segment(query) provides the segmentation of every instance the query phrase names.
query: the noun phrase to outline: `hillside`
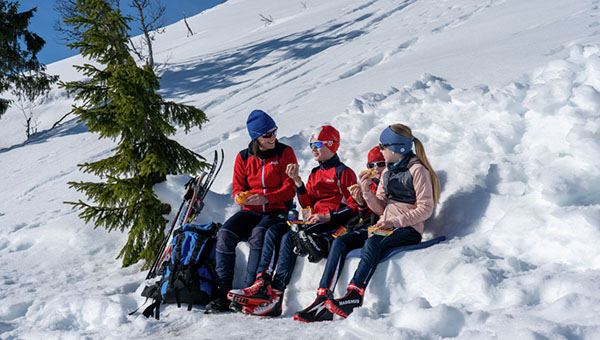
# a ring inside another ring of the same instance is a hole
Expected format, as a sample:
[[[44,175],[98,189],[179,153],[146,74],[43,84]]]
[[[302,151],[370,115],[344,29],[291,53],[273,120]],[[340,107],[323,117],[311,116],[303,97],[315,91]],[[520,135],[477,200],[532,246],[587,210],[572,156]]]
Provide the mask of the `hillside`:
[[[144,283],[140,264],[123,269],[115,258],[127,235],[95,230],[62,202],[81,199],[65,182],[94,178],[78,171],[77,164],[108,156],[114,144],[90,133],[74,116],[58,128],[25,141],[22,112],[12,106],[0,122],[0,299],[0,339],[121,339],[125,338],[234,339],[256,337],[272,339],[365,339],[595,339],[600,338],[600,251],[600,50],[600,1],[432,0],[313,1],[231,0],[187,20],[197,34],[187,37],[184,23],[171,24],[156,40],[156,61],[161,64],[161,92],[166,98],[203,108],[211,121],[201,129],[175,136],[185,146],[208,157],[216,148],[224,148],[227,161],[210,194],[201,220],[224,221],[235,209],[230,195],[233,163],[236,153],[249,143],[245,120],[251,109],[260,108],[272,115],[279,127],[279,140],[294,147],[304,179],[315,164],[306,143],[313,128],[329,122],[341,131],[340,158],[357,172],[364,168],[367,151],[375,145],[383,128],[394,122],[406,123],[423,142],[442,183],[441,204],[426,225],[426,239],[444,234],[449,240],[430,248],[397,255],[379,267],[365,295],[365,305],[344,321],[303,325],[290,319],[294,312],[312,302],[324,264],[299,260],[279,319],[261,319],[238,314],[204,316],[200,307],[190,312],[167,305],[159,321],[126,314],[144,301],[139,294]],[[58,87],[34,107],[41,130],[48,128],[68,111],[73,101]],[[186,176],[173,176],[155,189],[159,197],[176,208]],[[66,80],[81,78],[71,66],[85,62],[78,56],[49,65],[48,70]],[[355,258],[345,267],[336,294],[340,296],[358,262]],[[266,26],[258,14],[273,17],[274,23]],[[244,256],[238,256],[238,266],[243,266]],[[238,255],[248,252],[243,245]]]

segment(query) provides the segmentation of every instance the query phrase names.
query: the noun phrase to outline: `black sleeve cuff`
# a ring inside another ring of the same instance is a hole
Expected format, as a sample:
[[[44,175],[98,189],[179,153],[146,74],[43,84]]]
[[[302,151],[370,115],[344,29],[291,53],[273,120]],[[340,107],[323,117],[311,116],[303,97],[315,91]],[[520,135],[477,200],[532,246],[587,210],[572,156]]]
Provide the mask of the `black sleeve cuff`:
[[[302,195],[307,193],[307,191],[305,185],[303,184],[302,186],[298,187],[296,185],[296,191],[298,195]]]
[[[336,211],[330,211],[331,220],[331,224],[336,225],[343,225],[347,223],[351,218],[355,216],[355,214],[350,207],[346,206],[346,207],[340,209]]]

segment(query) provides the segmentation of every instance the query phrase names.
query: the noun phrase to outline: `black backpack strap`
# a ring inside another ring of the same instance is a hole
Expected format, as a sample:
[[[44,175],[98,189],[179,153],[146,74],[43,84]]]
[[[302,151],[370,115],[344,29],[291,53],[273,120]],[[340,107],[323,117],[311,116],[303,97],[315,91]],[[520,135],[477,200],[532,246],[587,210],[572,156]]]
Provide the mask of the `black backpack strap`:
[[[155,302],[154,302],[150,305],[143,311],[143,315],[147,318],[151,316],[154,311],[154,316],[156,320],[160,320],[160,304],[161,304],[160,300],[155,300]]]
[[[199,235],[194,246],[194,248],[191,255],[191,263],[195,263],[198,256],[201,251],[204,244],[206,243],[207,239],[206,237],[199,234]]]
[[[178,268],[181,258],[181,250],[184,237],[177,237],[175,240],[175,246],[172,251],[172,254],[170,268],[169,279],[168,277],[169,282],[168,284],[169,288],[172,288],[176,279],[175,273],[177,272]]]
[[[154,314],[155,318],[159,321],[160,306],[161,302],[160,285],[160,281],[151,286],[146,286],[142,292],[142,296],[146,296],[145,302],[135,310],[128,315],[132,315],[138,311],[142,307],[146,304],[149,299],[153,299],[153,303],[144,309],[145,310],[141,313],[147,318]]]

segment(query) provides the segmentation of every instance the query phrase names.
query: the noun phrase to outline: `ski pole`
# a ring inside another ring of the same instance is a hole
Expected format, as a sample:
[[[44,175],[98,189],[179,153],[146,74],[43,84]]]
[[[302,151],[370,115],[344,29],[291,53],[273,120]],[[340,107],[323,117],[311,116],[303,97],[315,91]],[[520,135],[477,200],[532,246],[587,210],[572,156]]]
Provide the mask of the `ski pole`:
[[[187,211],[183,219],[176,219],[177,222],[181,221],[180,224],[187,223],[193,209],[195,202],[198,198],[199,182],[200,184],[206,174],[204,171],[195,181],[195,186],[193,190],[193,195],[191,199],[187,208]],[[174,224],[169,231],[164,247],[160,254],[161,254],[156,266],[159,267],[168,256],[170,251],[170,244],[172,240],[173,236]]]
[[[156,268],[158,264],[159,259],[164,250],[166,246],[167,241],[169,237],[168,236],[172,231],[174,227],[177,222],[179,215],[185,203],[185,200],[183,200],[174,219],[172,224],[170,228],[169,234],[165,235],[164,239],[161,245],[160,249],[155,258],[152,264],[146,277],[146,281],[147,280],[156,276],[155,273]]]

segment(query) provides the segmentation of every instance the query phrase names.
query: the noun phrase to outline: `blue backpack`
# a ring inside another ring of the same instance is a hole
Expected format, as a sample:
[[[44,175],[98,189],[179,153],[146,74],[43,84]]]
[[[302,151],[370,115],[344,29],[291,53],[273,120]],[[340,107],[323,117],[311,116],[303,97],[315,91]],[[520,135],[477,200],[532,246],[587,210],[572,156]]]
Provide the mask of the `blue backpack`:
[[[155,318],[159,319],[160,303],[176,303],[179,308],[183,302],[188,304],[188,310],[191,310],[193,305],[205,305],[213,299],[216,289],[215,257],[216,247],[216,234],[220,226],[217,222],[199,225],[195,224],[186,224],[181,228],[174,231],[171,247],[170,259],[164,261],[160,270],[162,278],[152,286],[148,286],[142,291],[142,296],[153,299],[153,303],[144,310],[143,315],[148,317],[154,314]]]

